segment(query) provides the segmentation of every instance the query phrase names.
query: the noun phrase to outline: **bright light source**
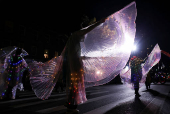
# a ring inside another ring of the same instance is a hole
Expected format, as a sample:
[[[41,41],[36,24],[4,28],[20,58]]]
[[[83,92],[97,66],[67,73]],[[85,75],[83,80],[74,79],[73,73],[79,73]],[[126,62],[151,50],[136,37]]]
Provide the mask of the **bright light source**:
[[[95,72],[98,74],[101,72],[99,71]]]
[[[136,49],[136,45],[134,45],[133,44],[132,51],[136,51],[137,47]]]
[[[131,52],[133,50],[134,46],[134,41],[133,37],[129,36],[130,35],[126,33],[125,35],[125,39],[124,43],[121,47],[121,49],[120,47],[121,51],[126,52]]]
[[[125,68],[126,72],[129,68],[127,65]]]
[[[97,71],[96,74],[104,74],[100,71]]]

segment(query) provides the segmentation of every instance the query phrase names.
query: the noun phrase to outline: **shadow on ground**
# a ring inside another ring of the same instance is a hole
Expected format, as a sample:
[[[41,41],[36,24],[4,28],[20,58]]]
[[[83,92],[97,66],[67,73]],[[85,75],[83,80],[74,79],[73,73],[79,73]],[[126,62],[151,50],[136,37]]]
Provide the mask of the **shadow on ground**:
[[[146,110],[146,104],[144,104],[142,100],[141,101],[140,97],[135,97],[134,99],[128,102],[122,103],[115,107],[114,107],[110,110],[105,113],[106,114],[113,114],[119,112],[119,114],[137,114],[141,113],[145,108]],[[160,93],[157,91],[150,89],[148,90],[142,91],[144,92],[148,92],[154,97],[158,96],[159,94],[159,97],[166,97],[166,102],[167,100],[170,104],[170,97]],[[147,110],[149,114],[153,114],[153,111],[152,111],[148,109]],[[155,105],[157,104],[150,104],[154,106]],[[163,109],[161,110],[165,112]],[[168,108],[167,106],[166,110]]]
[[[142,103],[139,97],[136,97],[131,101],[120,104],[112,109],[106,112],[105,114],[111,114],[119,112],[119,114],[138,114],[146,107],[145,104]]]

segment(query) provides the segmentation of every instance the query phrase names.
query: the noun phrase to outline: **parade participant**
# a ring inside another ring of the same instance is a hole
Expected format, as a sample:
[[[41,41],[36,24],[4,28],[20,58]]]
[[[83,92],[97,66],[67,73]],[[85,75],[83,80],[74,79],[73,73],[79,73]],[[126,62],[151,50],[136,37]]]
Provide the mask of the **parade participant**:
[[[150,89],[151,82],[151,78],[150,73],[151,75],[150,71],[149,71],[146,77],[145,85],[147,90]]]
[[[160,48],[158,44],[156,44],[154,48],[150,54],[148,55],[146,61],[144,58],[144,61],[138,57],[135,56],[131,58],[129,64],[130,62],[130,68],[125,68],[121,70],[120,75],[121,79],[124,85],[125,83],[126,87],[130,87],[131,89],[135,89],[135,93],[138,97],[140,96],[139,91],[138,93],[140,87],[142,87],[145,83],[147,78],[146,78],[148,74],[148,73],[152,68],[154,66],[160,61],[161,57],[161,52]]]
[[[85,88],[95,86],[101,85],[107,83],[117,76],[126,64],[130,56],[131,50],[127,50],[127,47],[133,43],[135,37],[136,25],[135,27],[136,13],[136,6],[135,2],[133,2],[127,6],[119,11],[107,17],[100,20],[93,24],[82,29],[72,33],[67,42],[67,43],[60,56],[52,58],[52,59],[44,63],[35,61],[29,64],[30,72],[30,82],[33,90],[38,98],[45,100],[50,96],[56,83],[62,76],[65,84],[66,82],[66,90],[67,98],[65,106],[67,107],[67,113],[70,114],[78,113],[77,107],[78,105],[87,101],[86,95]]]
[[[136,96],[140,96],[139,91],[139,82],[141,81],[142,77],[142,70],[141,63],[144,61],[138,57],[134,56],[133,56],[130,61],[131,75],[131,83],[132,83],[134,87],[135,93]]]
[[[73,33],[70,37],[67,44],[66,45],[67,48],[66,49],[64,58],[65,60],[63,64],[66,73],[67,87],[68,85],[66,92],[67,90],[68,95],[67,102],[68,113],[70,111],[76,112],[77,111],[78,113],[78,110],[76,110],[78,104],[85,102],[87,100],[86,97],[84,81],[84,79],[83,64],[80,56],[81,52],[80,41],[84,41],[85,35],[86,34],[102,23],[105,22],[106,19],[104,18],[92,25],[87,28],[82,29]],[[81,90],[81,96],[78,94],[80,94],[78,90]]]
[[[7,96],[12,99],[15,99],[16,95],[16,93],[18,86],[22,86],[20,87],[22,91],[22,88],[23,90],[21,79],[22,81],[23,69],[27,67],[27,65],[25,61],[21,55],[22,51],[22,49],[18,48],[17,49],[15,54],[11,56],[10,61],[11,59],[10,63],[7,68],[8,73],[9,77],[9,79],[8,77],[9,83],[7,93],[8,93]]]
[[[4,56],[5,58],[3,67],[4,71],[4,72],[0,75],[4,77],[3,78],[4,84],[3,85],[1,84],[0,92],[2,92],[1,95],[1,99],[15,99],[16,97],[16,92],[18,88],[22,90],[23,90],[22,81],[23,72],[24,70],[27,66],[27,64],[22,55],[27,55],[27,53],[22,49],[14,47],[11,47],[9,48],[8,47],[3,49],[3,52],[5,52],[9,53]],[[11,49],[10,52],[8,49]],[[6,76],[4,75],[5,73],[6,75]]]

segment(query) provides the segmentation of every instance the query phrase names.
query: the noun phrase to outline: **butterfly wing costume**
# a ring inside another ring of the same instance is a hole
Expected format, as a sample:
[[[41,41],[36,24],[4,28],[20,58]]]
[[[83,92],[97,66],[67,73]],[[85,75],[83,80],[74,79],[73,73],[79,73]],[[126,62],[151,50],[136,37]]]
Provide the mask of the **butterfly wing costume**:
[[[133,2],[127,6],[119,11],[109,16],[105,22],[99,24],[92,29],[88,32],[83,32],[90,29],[93,25],[87,27],[76,32],[71,35],[61,55],[50,60],[44,63],[34,61],[34,62],[29,64],[30,70],[30,81],[33,89],[38,98],[42,99],[46,99],[50,96],[53,89],[60,76],[62,76],[64,81],[66,82],[66,87],[68,102],[71,102],[73,104],[79,104],[84,102],[87,100],[86,97],[85,88],[95,86],[101,85],[107,83],[117,76],[126,64],[130,56],[131,50],[131,46],[134,42],[135,35],[136,31],[136,26],[135,22],[137,13],[136,6],[135,2]]]

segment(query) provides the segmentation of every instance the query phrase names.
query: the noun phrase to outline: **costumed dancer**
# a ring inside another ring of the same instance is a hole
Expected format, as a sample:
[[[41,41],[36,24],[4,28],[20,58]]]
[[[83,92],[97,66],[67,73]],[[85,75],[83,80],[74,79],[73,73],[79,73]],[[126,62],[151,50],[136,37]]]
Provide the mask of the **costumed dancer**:
[[[9,76],[8,81],[9,79],[8,91],[7,89],[8,93],[7,91],[8,94],[6,95],[12,99],[15,99],[16,95],[16,91],[19,87],[22,91],[23,90],[22,77],[24,68],[28,67],[27,66],[27,64],[21,55],[22,51],[22,49],[18,48],[17,47],[16,53],[10,57],[10,63],[7,68],[8,74]]]
[[[70,37],[66,45],[66,48],[64,58],[63,68],[63,72],[67,72],[66,73],[64,77],[66,77],[66,82],[67,86],[68,86],[66,91],[68,95],[67,102],[67,104],[65,105],[68,109],[68,113],[71,112],[78,112],[77,107],[77,105],[85,102],[86,101],[87,101],[86,97],[84,81],[84,76],[83,65],[80,55],[81,57],[81,51],[80,42],[83,41],[84,41],[85,35],[86,34],[102,23],[105,22],[105,18],[104,18],[92,25],[87,28],[82,29],[73,33]],[[81,93],[79,93],[80,91],[78,90],[81,90]]]
[[[130,61],[129,64],[131,65],[129,65],[131,69],[131,83],[132,83],[134,87],[135,93],[136,96],[140,96],[139,91],[139,82],[141,81],[142,77],[142,68],[141,63],[144,61],[140,58],[135,56],[133,56]]]
[[[148,73],[151,69],[154,66],[160,61],[161,57],[161,51],[158,44],[156,44],[154,48],[147,58],[143,64],[142,62],[143,60],[137,57],[135,57],[131,58],[130,63],[131,68],[127,69],[125,68],[120,72],[120,76],[123,83],[124,84],[128,87],[132,88],[130,89],[135,89],[135,92],[136,96],[140,96],[138,92],[140,87],[142,87],[145,83],[147,78],[146,78]]]
[[[150,89],[151,81],[151,76],[149,75],[151,75],[150,71],[149,71],[146,77],[145,85],[147,90]]]
[[[78,105],[87,101],[86,95],[85,88],[95,86],[102,85],[110,81],[117,76],[124,67],[129,59],[131,51],[131,49],[127,50],[127,48],[133,44],[135,36],[136,28],[135,24],[136,16],[136,6],[135,2],[133,2],[127,6],[119,11],[87,27],[75,32],[70,36],[66,45],[60,56],[52,58],[52,59],[44,63],[35,61],[29,64],[30,72],[30,82],[33,90],[38,98],[43,99],[47,99],[51,94],[56,83],[62,75],[64,83],[66,83],[67,102],[64,104],[67,108],[67,114],[77,114],[78,112],[77,107]]]
[[[24,69],[27,67],[27,64],[25,60],[23,59],[22,54],[22,49],[18,48],[15,48],[9,52],[10,53],[6,55],[4,62],[4,71],[5,69],[4,73],[8,74],[7,75],[3,80],[5,81],[5,84],[1,85],[1,87],[2,91],[1,89],[2,94],[1,97],[4,97],[5,95],[5,99],[15,99],[16,95],[16,90],[18,89],[23,90],[24,88],[22,82],[22,77]],[[3,92],[3,89],[5,88],[5,92]],[[3,86],[7,86],[6,87],[2,88]]]

